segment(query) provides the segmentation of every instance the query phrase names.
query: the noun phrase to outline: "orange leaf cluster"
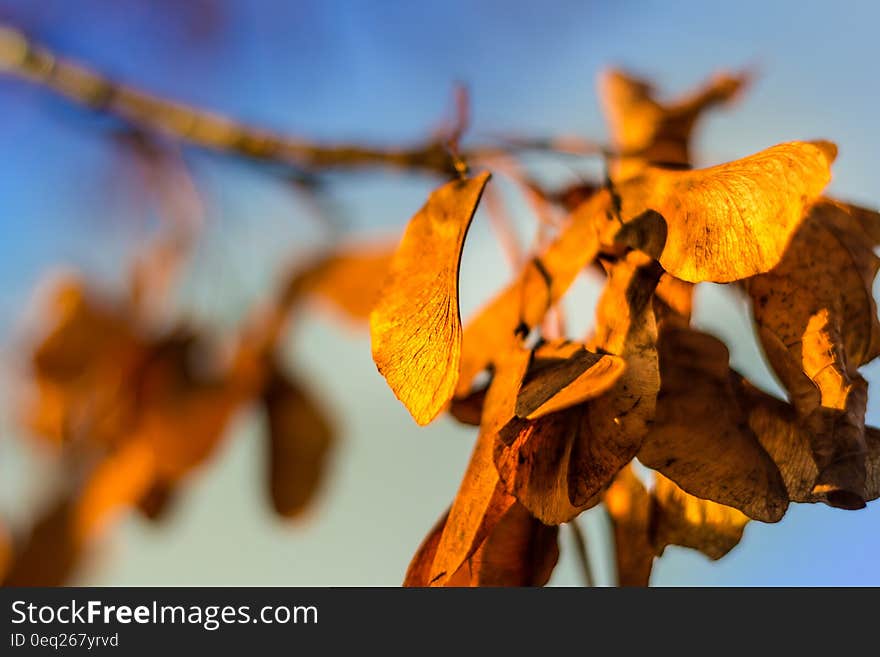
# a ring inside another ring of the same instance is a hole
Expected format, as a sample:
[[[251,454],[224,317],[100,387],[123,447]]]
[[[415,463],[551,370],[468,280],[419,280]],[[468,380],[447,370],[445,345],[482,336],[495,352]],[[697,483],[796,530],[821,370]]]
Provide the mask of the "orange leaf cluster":
[[[620,583],[646,585],[654,558],[671,544],[694,548],[717,560],[737,544],[749,519],[778,522],[791,502],[820,502],[852,510],[879,496],[878,430],[864,426],[868,387],[856,370],[880,353],[880,325],[871,289],[880,261],[872,251],[880,242],[880,214],[823,197],[837,148],[826,140],[783,143],[738,160],[703,169],[691,169],[691,132],[706,109],[736,97],[746,77],[721,75],[677,102],[660,102],[650,84],[614,70],[602,77],[602,95],[614,150],[606,185],[557,197],[570,213],[553,238],[539,245],[512,281],[461,328],[458,307],[458,270],[465,236],[489,174],[452,182],[436,191],[408,226],[371,319],[374,360],[394,392],[421,425],[445,409],[463,422],[480,426],[476,446],[453,504],[419,549],[405,577],[408,585],[542,585],[557,559],[556,527],[603,502],[612,518]],[[756,326],[768,360],[790,395],[785,401],[759,390],[730,368],[727,347],[717,339],[690,327],[694,286],[704,282],[735,283],[752,298]],[[606,276],[591,336],[554,339],[544,337],[544,322],[582,270],[597,263]],[[636,458],[656,473],[646,487],[629,465]],[[487,372],[489,384],[475,384]]]

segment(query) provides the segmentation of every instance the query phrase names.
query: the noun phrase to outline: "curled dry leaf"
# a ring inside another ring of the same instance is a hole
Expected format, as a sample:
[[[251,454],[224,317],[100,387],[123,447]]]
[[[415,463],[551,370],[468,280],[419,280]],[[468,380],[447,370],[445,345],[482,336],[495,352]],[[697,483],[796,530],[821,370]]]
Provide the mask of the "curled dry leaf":
[[[268,480],[270,495],[274,509],[282,516],[295,517],[305,509],[313,497],[322,480],[328,456],[334,442],[334,433],[330,423],[315,401],[310,398],[300,384],[275,368],[263,396],[268,418]]]
[[[745,525],[750,519],[736,509],[688,494],[662,475],[657,475],[652,495],[655,501],[655,512],[659,517],[654,522],[656,528],[654,540],[656,546],[676,545],[698,550],[710,558],[716,560],[721,558],[740,542]]]
[[[531,363],[516,396],[515,416],[525,419],[533,420],[597,397],[611,388],[624,372],[626,365],[624,359],[610,354],[598,354],[588,351],[583,345],[566,340],[557,340],[541,345],[533,351]]]
[[[448,583],[466,560],[472,556],[501,518],[516,500],[506,493],[499,479],[492,460],[493,434],[481,430],[468,466],[455,499],[451,507],[429,571],[428,584],[442,586]]]
[[[394,393],[404,404],[419,424],[426,424],[435,418],[452,397],[458,377],[461,348],[461,326],[458,302],[459,268],[465,237],[483,190],[490,176],[486,173],[472,178],[450,182],[432,193],[424,207],[413,217],[392,260],[378,303],[372,313],[370,325],[374,360]]]
[[[737,545],[749,518],[735,509],[690,495],[661,475],[656,475],[653,489],[650,493],[629,467],[620,471],[612,484],[605,492],[604,500],[612,522],[619,584],[623,586],[648,586],[654,557],[661,555],[667,546],[676,545],[697,550],[712,559],[719,559]]]
[[[533,421],[521,420],[510,422],[499,431],[495,451],[495,463],[507,489],[537,518],[548,524],[566,522],[599,501],[597,495],[637,453],[653,413],[659,382],[655,344],[657,333],[650,299],[661,274],[658,264],[638,252],[634,252],[613,266],[597,310],[597,334],[588,346],[621,357],[626,363],[626,368],[609,389],[595,398]],[[486,401],[494,392],[495,380]],[[495,378],[504,368],[499,366]]]
[[[834,501],[828,499],[828,490],[814,487],[819,471],[812,453],[810,435],[793,406],[761,391],[739,376],[737,380],[737,393],[740,398],[740,405],[749,409],[748,418],[749,426],[778,467],[785,483],[791,501],[811,503],[822,502],[830,504]],[[866,476],[864,501],[870,501],[880,497],[880,428],[865,426],[866,453],[865,458]]]
[[[785,513],[788,503],[787,490],[777,467],[747,424],[747,409],[740,408],[729,366],[729,354],[724,344],[712,336],[690,329],[664,325],[658,339],[661,384],[653,423],[639,451],[639,460],[647,466],[661,472],[691,494],[736,508],[752,518],[768,522],[778,521]]]
[[[526,509],[514,502],[500,518],[474,553],[464,561],[455,574],[445,582],[445,586],[459,587],[470,586],[542,586],[547,583],[559,557],[558,540],[558,527],[544,525],[531,516]],[[444,515],[421,544],[407,571],[403,586],[414,587],[424,587],[430,585],[428,575],[449,516]]]
[[[458,398],[468,394],[476,376],[512,349],[518,347],[533,328],[539,325],[551,307],[563,296],[580,272],[595,258],[598,251],[598,237],[596,231],[596,216],[602,212],[609,201],[607,192],[602,192],[577,208],[569,217],[558,235],[541,254],[528,261],[516,279],[483,308],[464,327],[459,378],[455,393]]]
[[[691,163],[690,142],[692,133],[698,120],[707,109],[729,101],[736,97],[748,80],[747,75],[719,73],[701,87],[678,99],[664,103],[658,100],[655,89],[650,83],[617,69],[610,69],[603,72],[599,80],[601,103],[610,130],[612,148],[621,155],[614,160],[613,176],[617,179],[627,177],[649,163],[688,167]]]
[[[750,279],[747,284],[761,341],[769,362],[786,387],[811,440],[812,453],[819,471],[815,483],[818,492],[825,492],[830,503],[846,508],[864,506],[865,458],[864,419],[867,401],[866,383],[856,369],[880,354],[880,323],[871,289],[880,261],[873,251],[880,229],[880,214],[824,198],[812,206],[780,264],[767,274]]]
[[[641,250],[659,260],[665,270],[676,277],[689,282],[711,281],[728,282],[767,272],[779,263],[792,236],[802,221],[806,207],[819,196],[830,180],[830,166],[836,155],[836,147],[828,141],[783,143],[739,160],[701,170],[675,171],[651,167],[617,185],[615,191],[621,206],[609,212],[601,234],[603,245],[621,244]]]

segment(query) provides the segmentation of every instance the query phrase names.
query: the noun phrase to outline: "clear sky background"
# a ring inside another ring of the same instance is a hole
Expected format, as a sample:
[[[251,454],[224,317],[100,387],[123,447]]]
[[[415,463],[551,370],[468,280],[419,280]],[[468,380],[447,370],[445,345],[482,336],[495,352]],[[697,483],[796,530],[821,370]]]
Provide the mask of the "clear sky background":
[[[840,146],[831,191],[842,198],[880,207],[880,132],[877,128],[880,5],[874,2],[492,2],[244,1],[222,3],[220,12],[204,13],[210,2],[83,1],[0,0],[0,19],[18,26],[53,48],[140,87],[282,131],[321,139],[403,143],[423,138],[449,108],[452,83],[464,80],[472,92],[474,118],[471,138],[502,132],[541,136],[566,133],[603,138],[594,75],[612,63],[651,76],[669,92],[684,91],[719,68],[756,66],[762,75],[737,107],[712,114],[699,136],[701,163],[723,162],[789,139],[831,138]],[[397,585],[416,546],[456,491],[475,434],[445,419],[421,430],[394,399],[370,360],[368,336],[316,315],[305,320],[290,339],[288,359],[331,407],[344,435],[323,494],[308,519],[283,525],[269,512],[262,483],[261,420],[256,413],[242,413],[215,460],[195,477],[169,521],[158,527],[127,519],[81,578],[83,584]],[[41,278],[60,264],[84,271],[111,290],[121,285],[121,266],[145,231],[144,213],[118,175],[118,157],[106,143],[106,120],[92,117],[32,86],[0,77],[0,333],[4,366],[0,392],[0,507],[13,517],[24,517],[45,484],[34,455],[19,448],[11,415],[18,350],[25,337],[21,319]],[[228,326],[255,301],[289,258],[319,241],[321,233],[293,193],[266,171],[209,154],[186,152],[209,210],[209,228],[180,296],[180,308],[202,321]],[[742,544],[720,562],[672,547],[656,567],[653,583],[664,585],[880,584],[880,504],[863,511],[846,512],[819,506],[794,506],[778,525],[749,524]],[[394,233],[418,209],[434,181],[423,178],[373,173],[332,178],[339,213],[355,233]],[[705,285],[698,295],[697,324],[727,340],[736,367],[772,390],[776,384],[760,362],[743,301],[728,289]],[[508,271],[481,213],[469,237],[462,269],[463,315],[467,315],[505,281]],[[607,583],[607,528],[600,513],[584,516],[601,581]],[[581,283],[569,305],[575,324],[587,325],[596,291]],[[563,558],[552,583],[579,583],[568,534],[562,533]],[[873,393],[868,420],[880,424],[880,403]],[[864,368],[870,382],[880,384],[880,366]],[[558,176],[570,171],[557,165],[544,172]]]

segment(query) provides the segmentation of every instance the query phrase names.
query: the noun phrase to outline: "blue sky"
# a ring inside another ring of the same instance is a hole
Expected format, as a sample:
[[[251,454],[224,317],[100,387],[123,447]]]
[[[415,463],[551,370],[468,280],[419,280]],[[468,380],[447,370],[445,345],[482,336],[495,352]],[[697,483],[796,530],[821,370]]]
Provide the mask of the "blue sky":
[[[0,18],[20,26],[55,49],[138,86],[275,129],[321,139],[403,143],[424,137],[449,108],[453,82],[467,82],[473,99],[473,139],[503,131],[542,136],[569,132],[597,138],[605,134],[595,93],[595,74],[605,65],[620,64],[653,77],[670,92],[685,90],[719,68],[754,66],[762,72],[752,91],[732,110],[717,112],[703,126],[699,148],[702,163],[716,163],[791,139],[829,138],[840,145],[831,191],[844,198],[879,207],[877,117],[880,6],[873,2],[551,2],[271,2],[229,2],[207,33],[204,16],[180,9],[206,3],[84,2],[0,0]],[[393,398],[371,363],[367,338],[318,317],[308,319],[291,339],[289,357],[330,403],[345,433],[326,492],[308,522],[281,527],[269,513],[263,497],[259,416],[243,414],[215,462],[196,478],[169,525],[159,529],[129,519],[84,576],[83,584],[397,584],[418,541],[455,492],[474,434],[445,420],[419,430]],[[120,268],[144,230],[145,216],[117,175],[118,160],[105,140],[110,121],[90,116],[24,83],[0,78],[0,332],[6,345],[3,359],[13,366],[21,316],[45,271],[60,264],[84,270],[111,289],[120,283]],[[186,152],[209,209],[209,229],[182,294],[181,306],[202,319],[228,324],[250,305],[288,257],[314,244],[321,234],[296,197],[269,172],[209,154]],[[681,549],[670,549],[655,571],[657,584],[880,584],[880,507],[854,513],[798,505],[778,525],[751,524],[740,547],[718,564]],[[425,178],[373,173],[332,177],[335,198],[353,232],[394,231],[418,208],[433,182]],[[697,323],[729,341],[735,365],[768,386],[773,381],[759,360],[742,302],[727,289],[710,287],[700,292]],[[505,265],[480,214],[470,235],[461,272],[464,316],[506,279]],[[20,475],[20,463],[31,458],[15,447],[7,403],[15,381],[7,368],[0,389],[0,490],[9,509],[38,485]],[[597,555],[606,550],[604,520],[593,512],[586,520]],[[562,561],[553,583],[578,582],[565,535]],[[880,423],[880,404],[873,400],[868,418]],[[592,313],[585,300],[573,313],[586,319]],[[870,381],[880,381],[880,367],[865,368]]]

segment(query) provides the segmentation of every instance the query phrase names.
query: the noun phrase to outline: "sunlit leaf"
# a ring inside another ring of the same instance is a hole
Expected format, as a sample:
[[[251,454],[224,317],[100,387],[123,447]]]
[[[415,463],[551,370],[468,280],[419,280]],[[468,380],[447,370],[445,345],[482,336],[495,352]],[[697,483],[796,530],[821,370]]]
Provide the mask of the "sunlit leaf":
[[[801,421],[795,407],[767,394],[740,378],[737,385],[741,405],[749,409],[748,420],[750,427],[779,468],[791,501],[812,503],[819,502],[830,503],[837,502],[828,499],[828,490],[814,487],[819,471],[812,453],[810,434]],[[865,426],[865,465],[866,473],[864,502],[880,498],[880,430],[874,427]]]
[[[712,559],[719,559],[737,545],[749,518],[735,509],[690,495],[661,475],[656,475],[650,493],[630,468],[624,468],[603,496],[612,522],[619,585],[624,586],[648,586],[654,558],[661,555],[667,546],[674,545],[696,549]]]
[[[598,494],[637,453],[652,417],[659,381],[655,342],[657,333],[650,299],[661,273],[656,263],[634,251],[627,259],[612,266],[608,282],[597,309],[597,331],[588,348],[620,356],[626,363],[626,368],[607,391],[593,399],[533,421],[517,419],[500,429],[495,451],[495,463],[507,489],[537,518],[548,524],[566,522],[599,501]],[[496,377],[503,373],[503,365],[498,365]],[[494,391],[494,380],[487,401]]]
[[[547,583],[558,559],[559,553],[557,538],[558,528],[545,525],[533,518],[524,507],[514,501],[500,517],[476,550],[461,565],[453,576],[442,581],[445,586],[542,586]],[[409,566],[403,586],[427,586],[431,584],[429,573],[436,556],[441,537],[446,529],[448,514],[445,514],[432,529],[420,546]]]
[[[568,341],[556,341],[542,345],[534,350],[531,363],[517,394],[515,413],[518,417],[533,420],[599,396],[611,388],[624,372],[626,365],[624,359],[608,354],[596,354],[589,351],[582,345]]]
[[[777,145],[745,158],[702,170],[678,171],[650,167],[614,187],[621,209],[610,212],[601,233],[603,244],[619,243],[641,250],[658,259],[666,271],[678,278],[692,282],[708,281],[729,282],[769,271],[779,263],[809,204],[818,198],[830,179],[830,166],[836,155],[836,147],[828,142],[791,142]]]
[[[657,475],[652,493],[655,504],[655,513],[659,516],[652,521],[655,528],[654,542],[656,546],[676,545],[696,549],[712,559],[720,559],[739,543],[743,530],[749,519],[738,510],[687,494],[672,482],[661,475]]]
[[[653,510],[652,498],[645,486],[634,473],[631,466],[627,466],[618,473],[604,494],[603,500],[611,521],[613,535],[618,585],[628,587],[643,587],[648,585],[654,559],[658,552],[654,545],[651,533],[651,525]]]
[[[491,434],[480,432],[470,462],[448,516],[446,527],[438,544],[436,555],[430,571],[429,581],[430,585],[445,585],[455,574],[461,566],[477,549],[501,517],[516,500],[505,492],[491,459],[493,442]]]
[[[408,409],[419,424],[426,424],[435,418],[452,397],[458,377],[461,348],[461,327],[458,303],[459,265],[466,234],[489,174],[485,173],[469,179],[451,182],[433,192],[425,205],[412,219],[392,260],[388,275],[370,319],[373,357],[392,390]]]

